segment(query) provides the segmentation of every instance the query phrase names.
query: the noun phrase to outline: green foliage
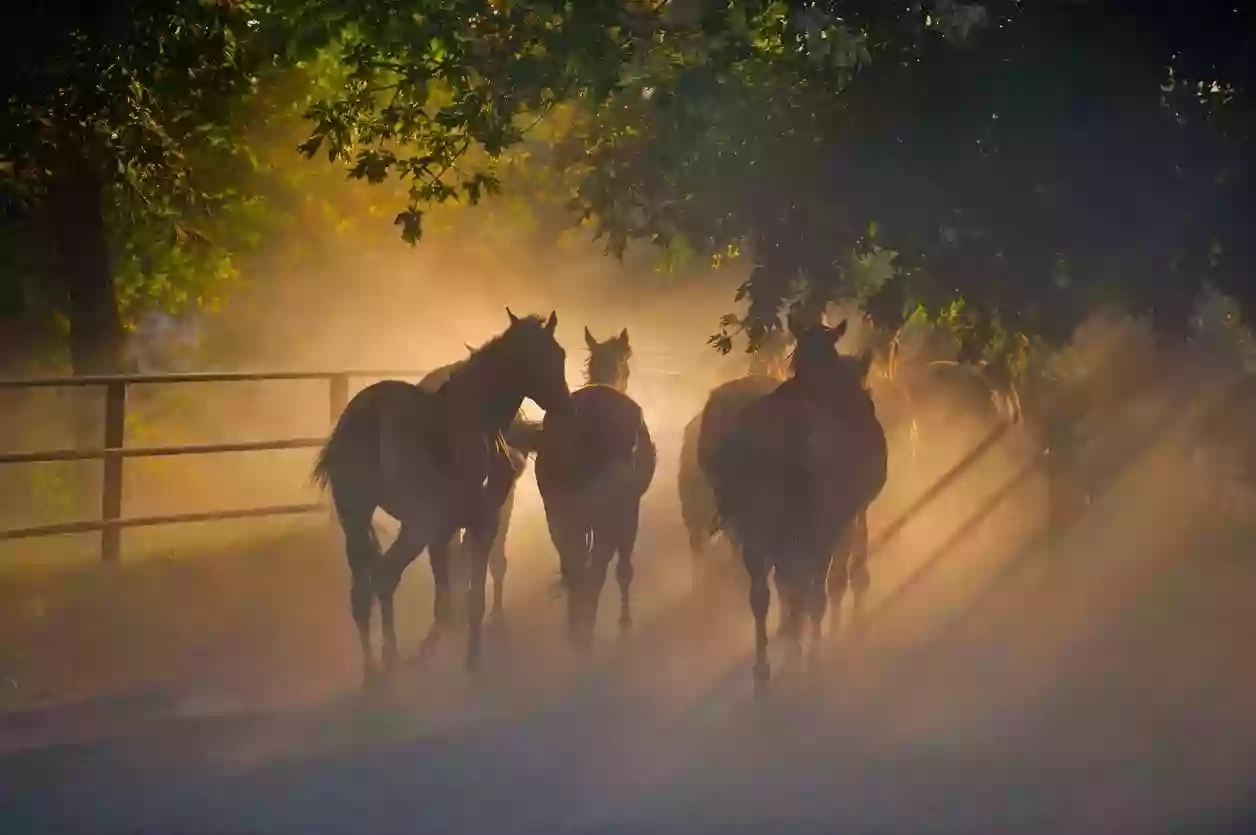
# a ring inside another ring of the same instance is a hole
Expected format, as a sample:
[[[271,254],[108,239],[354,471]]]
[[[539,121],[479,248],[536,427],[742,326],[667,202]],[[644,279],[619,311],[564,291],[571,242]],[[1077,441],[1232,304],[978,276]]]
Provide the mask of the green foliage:
[[[627,7],[623,3],[594,0],[575,4],[478,0],[427,0],[407,5],[408,14],[382,13],[378,4],[351,0],[310,7],[308,15],[340,26],[340,50],[349,73],[339,94],[316,102],[309,112],[316,128],[300,149],[308,158],[324,151],[330,160],[350,162],[350,176],[376,184],[394,176],[407,186],[407,205],[395,218],[405,240],[415,243],[422,234],[422,215],[427,207],[463,198],[473,204],[500,189],[496,163],[507,149],[520,143],[531,128],[559,102],[581,97],[593,103],[604,100],[619,83],[620,67],[628,60],[633,42],[619,28]]]
[[[261,99],[257,89],[281,71],[275,58],[288,8],[243,0],[145,0],[89,6],[55,1],[29,4],[18,38],[0,56],[0,74],[8,94],[0,107],[0,252],[21,266],[7,277],[0,295],[6,315],[70,311],[69,287],[83,278],[72,275],[49,210],[50,189],[79,170],[88,172],[86,199],[98,191],[109,261],[97,273],[112,276],[114,297],[123,327],[144,307],[157,306],[173,311],[192,305],[211,306],[237,272],[233,258],[257,245],[267,229],[265,206],[256,193],[264,175],[240,128]],[[265,103],[274,113],[280,110],[273,99]]]
[[[580,224],[596,231],[615,255],[636,239],[718,263],[730,249],[749,251],[756,267],[738,297],[750,303],[746,317],[727,319],[713,343],[725,350],[739,328],[760,339],[787,306],[812,313],[829,301],[855,301],[891,331],[916,311],[953,333],[963,359],[990,362],[1012,375],[1026,366],[1029,341],[1061,342],[1095,304],[1112,303],[1153,316],[1163,329],[1181,328],[1205,279],[1233,294],[1250,316],[1256,302],[1249,278],[1256,261],[1245,228],[1256,216],[1252,167],[1252,13],[1228,3],[1156,12],[1102,2],[883,3],[710,0],[706,2],[557,4],[544,2],[416,3],[412,17],[378,14],[363,0],[335,3],[352,82],[313,110],[318,125],[305,150],[353,162],[353,175],[371,182],[397,175],[408,187],[406,211],[397,217],[407,239],[417,238],[422,209],[468,193],[475,172],[494,172],[504,150],[521,142],[530,121],[568,101],[568,120],[532,162],[553,167]]]
[[[58,167],[60,155],[82,149],[128,197],[118,206],[127,215],[176,219],[184,211],[211,204],[218,195],[195,180],[192,154],[229,146],[233,138],[227,127],[240,90],[250,85],[254,54],[241,46],[259,22],[260,7],[244,0],[165,3],[152,0],[128,4],[124,11],[106,4],[99,17],[65,3],[38,4],[29,11],[31,21],[15,51],[5,53],[4,76],[11,85],[0,140],[0,157],[10,172],[4,182],[11,200],[37,200]]]
[[[712,343],[725,350],[740,330],[754,343],[779,324],[782,311],[813,316],[829,302],[854,302],[891,333],[915,315],[948,330],[965,360],[989,362],[1012,375],[1025,366],[1029,342],[1065,340],[1086,311],[1107,303],[1153,316],[1163,330],[1183,327],[1200,288],[1211,285],[1233,297],[1244,319],[1256,309],[1251,221],[1256,220],[1251,55],[1256,52],[1251,11],[1221,2],[1151,13],[1121,4],[950,0],[898,5],[871,0],[590,0],[574,3],[545,0],[273,0],[139,1],[100,17],[58,2],[33,8],[30,27],[0,61],[11,94],[0,130],[0,194],[5,215],[0,250],[26,249],[0,293],[7,309],[61,309],[63,292],[47,275],[56,262],[33,255],[48,184],[68,154],[85,154],[104,178],[116,297],[126,316],[146,306],[210,306],[268,234],[315,225],[329,236],[379,234],[389,219],[407,242],[457,226],[485,239],[595,235],[618,257],[636,240],[658,246],[661,274],[744,255],[754,266],[737,296],[747,313],[727,319]],[[325,236],[306,234],[281,255],[316,259]],[[340,165],[319,171],[311,158],[324,157]]]

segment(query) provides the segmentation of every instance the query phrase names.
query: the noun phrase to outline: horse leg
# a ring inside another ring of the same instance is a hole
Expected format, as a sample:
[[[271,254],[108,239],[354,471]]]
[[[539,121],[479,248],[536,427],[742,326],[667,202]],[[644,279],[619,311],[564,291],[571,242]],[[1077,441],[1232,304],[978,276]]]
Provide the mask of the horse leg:
[[[585,571],[589,558],[588,532],[584,521],[574,510],[567,499],[553,496],[545,501],[546,519],[551,538],[559,557],[562,583],[567,598],[568,620],[567,625],[569,639],[578,643],[582,603],[582,591]]]
[[[610,562],[615,554],[617,543],[615,525],[605,517],[609,515],[603,510],[602,517],[596,521],[592,529],[592,538],[589,560],[585,575],[585,583],[583,591],[582,616],[579,636],[582,648],[587,649],[591,646],[597,617],[601,593],[605,584]]]
[[[383,634],[383,656],[386,672],[390,674],[395,671],[399,657],[394,618],[394,594],[405,568],[427,547],[430,535],[425,525],[403,522],[397,537],[378,563],[372,574],[376,595],[380,603]]]
[[[710,538],[709,532],[705,532],[701,529],[701,525],[691,520],[686,520],[689,548],[691,556],[691,590],[696,591],[700,590],[711,571],[710,559],[706,551]]]
[[[807,614],[807,589],[806,578],[801,575],[801,567],[790,561],[782,566],[779,562],[776,568],[777,586],[783,612],[781,627],[781,636],[786,642],[789,663],[794,664],[801,658],[803,625]]]
[[[496,512],[483,514],[485,520],[480,524],[467,529],[464,544],[464,551],[470,554],[470,583],[467,593],[467,612],[469,632],[466,667],[470,673],[478,670],[481,646],[481,633],[485,613],[487,573],[489,553],[499,528],[499,518]]]
[[[853,594],[853,610],[852,625],[857,634],[862,632],[866,627],[864,608],[865,595],[870,585],[870,575],[867,568],[868,554],[868,533],[866,509],[854,519],[850,555],[849,579]]]
[[[630,591],[634,575],[633,555],[639,527],[640,506],[638,501],[634,501],[625,509],[623,518],[620,523],[615,544],[617,552],[616,577],[620,593],[620,611],[619,624],[621,631],[630,630],[633,624],[631,610]]]
[[[491,616],[498,619],[503,615],[504,579],[507,569],[505,545],[514,503],[515,489],[513,484],[499,513],[499,529],[488,558],[488,569],[493,581],[493,594]]]
[[[451,602],[451,560],[457,558],[454,552],[458,550],[458,532],[454,531],[448,537],[443,534],[438,535],[430,547],[429,551],[434,587],[433,621],[435,630],[439,631],[450,625],[453,619],[453,612]]]
[[[813,670],[818,667],[823,621],[827,610],[828,600],[824,575],[820,574],[807,583],[805,605],[810,627],[810,662],[809,667]]]
[[[371,570],[380,557],[378,544],[371,523],[372,511],[349,507],[343,500],[337,502],[334,493],[333,498],[345,539],[346,552],[351,574],[350,608],[358,633],[362,657],[364,685],[369,686],[376,680],[377,673],[371,645],[370,625],[374,599],[374,592],[371,580]]]
[[[456,530],[451,537],[448,562],[449,568],[449,586],[451,593],[446,602],[450,610],[450,623],[465,625],[467,618],[465,602],[465,592],[470,587],[471,569],[471,559],[467,532],[463,530]]]
[[[848,567],[849,559],[847,551],[843,548],[839,548],[832,561],[826,579],[828,601],[832,619],[830,629],[831,633],[836,634],[839,630],[842,602],[849,584],[849,574]]]
[[[779,638],[785,637],[789,629],[791,616],[790,611],[790,601],[789,597],[782,589],[782,574],[779,569],[774,573],[773,582],[776,587],[776,593],[781,609],[780,619],[778,625],[776,635]]]
[[[771,676],[771,670],[767,655],[768,643],[767,620],[770,604],[771,594],[768,582],[768,564],[756,548],[743,544],[743,559],[750,581],[749,602],[755,621],[756,659],[753,672],[757,695],[765,692]]]

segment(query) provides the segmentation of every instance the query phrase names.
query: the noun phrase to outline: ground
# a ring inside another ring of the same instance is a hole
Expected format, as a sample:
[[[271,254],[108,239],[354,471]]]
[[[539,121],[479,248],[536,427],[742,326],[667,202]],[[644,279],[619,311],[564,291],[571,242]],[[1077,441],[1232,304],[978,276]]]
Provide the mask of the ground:
[[[458,638],[421,664],[413,655],[430,619],[430,576],[424,559],[410,568],[397,599],[406,668],[392,692],[369,699],[360,695],[357,646],[348,611],[347,571],[334,530],[318,524],[231,554],[196,554],[5,581],[0,590],[2,717],[0,721],[0,831],[135,833],[636,833],[647,832],[1126,833],[1236,831],[1256,751],[1256,683],[1249,671],[1253,567],[1244,554],[1200,551],[1200,538],[1183,525],[1159,524],[1186,501],[1184,491],[1128,498],[1137,513],[1096,510],[1097,523],[1076,530],[1063,559],[1021,542],[1010,522],[947,551],[944,531],[929,526],[875,560],[867,633],[830,636],[813,678],[784,669],[771,698],[756,704],[750,691],[751,624],[741,577],[700,595],[691,593],[685,542],[667,484],[657,487],[638,550],[635,633],[616,636],[613,576],[606,590],[595,656],[582,663],[562,643],[562,607],[553,596],[557,564],[532,507],[512,529],[506,619],[490,633],[481,676],[471,680],[461,670]]]

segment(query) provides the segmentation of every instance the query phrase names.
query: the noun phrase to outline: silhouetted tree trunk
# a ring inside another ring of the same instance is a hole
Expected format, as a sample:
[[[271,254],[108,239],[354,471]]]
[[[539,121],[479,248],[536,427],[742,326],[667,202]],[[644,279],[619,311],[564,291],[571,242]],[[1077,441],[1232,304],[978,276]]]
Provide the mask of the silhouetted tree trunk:
[[[83,142],[62,139],[47,192],[53,235],[60,266],[70,330],[70,355],[74,375],[115,374],[121,371],[123,333],[118,312],[104,216],[105,182]],[[104,422],[103,393],[93,388],[72,391],[74,444],[80,448],[96,448],[103,445]],[[77,513],[82,518],[94,516],[99,512],[100,462],[75,466],[81,475],[74,479]]]
[[[63,272],[70,324],[70,347],[72,367],[76,375],[118,373],[121,365],[123,334],[116,302],[112,270],[107,245],[104,211],[105,187],[99,172],[81,145],[75,143],[60,154],[48,194],[53,224],[53,234]]]

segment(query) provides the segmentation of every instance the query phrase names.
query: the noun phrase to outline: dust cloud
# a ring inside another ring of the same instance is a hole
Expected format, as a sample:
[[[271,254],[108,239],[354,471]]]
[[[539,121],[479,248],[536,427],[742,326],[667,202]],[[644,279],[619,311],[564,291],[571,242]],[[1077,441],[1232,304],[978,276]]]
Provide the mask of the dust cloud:
[[[603,245],[585,240],[548,250],[515,239],[477,244],[473,222],[411,249],[397,240],[392,226],[326,245],[300,269],[274,270],[264,252],[219,312],[184,319],[183,328],[194,329],[200,347],[168,363],[171,345],[157,344],[152,371],[408,371],[420,374],[466,357],[466,345],[478,346],[505,328],[507,305],[518,313],[559,311],[559,339],[568,349],[568,376],[573,386],[583,382],[584,326],[602,338],[628,327],[635,353],[635,392],[665,439],[670,424],[697,410],[708,384],[740,370],[744,357],[720,357],[705,344],[742,276],[695,268],[682,275],[658,273],[648,251],[633,251],[623,263],[604,255]],[[323,436],[329,429],[329,384],[317,380],[133,385],[128,392],[127,446],[150,446],[242,442]],[[314,452],[297,450],[131,459],[125,463],[124,516],[144,516],[317,501],[306,483]],[[99,515],[100,466],[97,462],[7,465],[0,474],[15,501],[5,502],[0,515],[6,529],[53,524]],[[13,452],[75,447],[74,416],[83,412],[92,427],[103,426],[103,396],[99,390],[40,389],[3,393],[5,447]],[[123,549],[132,556],[235,547],[290,523],[282,518],[127,530]],[[95,558],[97,534],[0,543],[4,565],[80,564]],[[350,379],[350,396],[375,378],[368,376]],[[524,408],[534,419],[542,414],[529,401]]]
[[[110,571],[90,560],[95,540],[80,541],[77,555],[38,541],[6,544],[3,559],[65,568],[4,579],[0,783],[19,788],[10,813],[32,832],[85,825],[96,831],[430,831],[737,832],[775,824],[793,831],[1050,832],[1199,831],[1246,803],[1256,745],[1256,676],[1245,658],[1255,623],[1252,487],[1234,464],[1250,454],[1254,395],[1240,364],[1214,348],[1164,349],[1133,321],[1098,315],[1049,366],[1067,386],[1082,441],[1069,458],[1029,409],[1010,427],[990,404],[947,376],[915,380],[907,410],[886,380],[873,385],[891,442],[890,482],[872,511],[872,582],[860,630],[844,610],[810,672],[775,661],[778,686],[764,705],[750,699],[751,624],[741,572],[724,551],[725,576],[695,590],[675,493],[680,433],[714,384],[743,372],[745,356],[718,357],[704,344],[739,275],[658,276],[644,261],[615,264],[598,250],[493,253],[459,240],[425,250],[344,251],[299,274],[259,277],[204,326],[217,368],[426,370],[456,360],[504,327],[506,304],[518,313],[558,311],[572,385],[579,383],[585,325],[600,339],[628,327],[635,351],[630,392],[641,401],[660,451],[660,468],[645,504],[634,586],[635,632],[618,636],[609,581],[593,658],[575,659],[562,641],[553,556],[530,474],[523,478],[508,546],[507,617],[491,631],[482,677],[470,682],[460,668],[462,636],[451,636],[424,665],[413,657],[431,619],[431,577],[422,558],[409,569],[397,598],[405,670],[394,691],[363,704],[338,531],[323,517],[128,532],[125,564]],[[197,384],[136,393],[128,443],[157,445],[320,435],[328,430],[327,390],[318,383]],[[306,484],[312,452],[289,452],[127,462],[127,515],[314,500]],[[22,401],[27,448],[68,445],[52,415],[63,402],[39,394]],[[912,506],[975,450],[985,450],[921,509]]]

